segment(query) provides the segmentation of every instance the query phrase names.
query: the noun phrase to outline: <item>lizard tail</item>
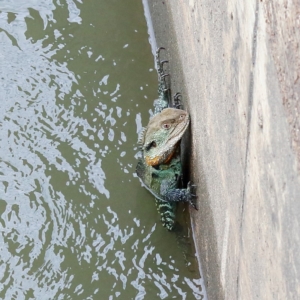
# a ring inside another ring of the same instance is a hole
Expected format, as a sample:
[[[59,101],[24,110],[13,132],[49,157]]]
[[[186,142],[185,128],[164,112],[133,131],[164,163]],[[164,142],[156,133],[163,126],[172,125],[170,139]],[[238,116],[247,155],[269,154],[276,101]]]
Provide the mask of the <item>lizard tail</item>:
[[[175,225],[175,219],[176,203],[162,201],[158,199],[155,199],[156,203],[157,209],[159,212],[161,217],[161,221],[164,227],[165,227],[170,231],[172,231],[174,229]]]

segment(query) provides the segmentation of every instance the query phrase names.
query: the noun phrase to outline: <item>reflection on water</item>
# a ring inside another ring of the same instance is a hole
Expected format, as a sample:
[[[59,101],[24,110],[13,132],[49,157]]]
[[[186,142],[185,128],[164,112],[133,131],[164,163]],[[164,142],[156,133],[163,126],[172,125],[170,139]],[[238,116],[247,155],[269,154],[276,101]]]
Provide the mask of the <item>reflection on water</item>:
[[[156,94],[157,77],[153,69],[153,59],[148,39],[142,4],[134,0],[123,1],[37,0],[0,0],[0,129],[0,299],[154,299],[202,299],[202,281],[199,277],[193,249],[188,245],[189,239],[184,237],[185,232],[179,234],[169,233],[161,226],[152,197],[140,185],[134,174],[137,135],[142,119],[147,121],[149,117],[148,111]]]

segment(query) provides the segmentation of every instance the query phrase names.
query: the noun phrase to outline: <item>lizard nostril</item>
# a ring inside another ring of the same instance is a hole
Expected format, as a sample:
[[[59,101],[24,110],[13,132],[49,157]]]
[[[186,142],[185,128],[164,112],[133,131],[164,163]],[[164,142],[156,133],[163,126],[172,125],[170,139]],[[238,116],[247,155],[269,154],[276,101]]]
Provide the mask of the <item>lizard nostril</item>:
[[[145,147],[146,151],[148,151],[152,148],[155,148],[157,145],[155,141],[153,141],[150,143]]]

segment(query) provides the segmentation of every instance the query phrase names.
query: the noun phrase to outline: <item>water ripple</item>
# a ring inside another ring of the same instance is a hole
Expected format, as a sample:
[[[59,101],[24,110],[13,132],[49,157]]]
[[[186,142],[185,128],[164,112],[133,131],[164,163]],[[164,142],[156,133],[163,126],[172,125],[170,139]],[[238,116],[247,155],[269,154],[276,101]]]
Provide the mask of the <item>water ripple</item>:
[[[132,17],[141,23],[139,15],[130,17],[123,14],[128,5],[102,1],[84,4],[80,1],[24,0],[0,1],[0,4],[0,176],[0,299],[114,299],[120,297],[124,299],[165,298],[192,295],[196,299],[202,298],[199,276],[190,272],[173,235],[166,232],[159,223],[152,199],[139,185],[138,180],[133,182],[135,131],[141,127],[142,114],[135,103],[139,99],[147,99],[150,92],[148,82],[149,70],[153,61],[150,52],[144,66],[135,62],[139,54],[132,46],[137,39]],[[104,41],[109,41],[110,33],[99,42],[93,36],[103,34],[99,22],[110,22],[118,8],[120,18],[118,28],[111,23],[105,27],[118,35],[118,54],[110,55],[117,47],[114,43],[106,51]],[[98,16],[101,9],[111,15],[106,21]],[[144,40],[148,48],[146,35],[136,43],[136,48]],[[77,33],[85,27],[85,34]],[[128,37],[124,35],[122,30],[126,30]],[[121,76],[128,73],[132,69],[128,76]]]

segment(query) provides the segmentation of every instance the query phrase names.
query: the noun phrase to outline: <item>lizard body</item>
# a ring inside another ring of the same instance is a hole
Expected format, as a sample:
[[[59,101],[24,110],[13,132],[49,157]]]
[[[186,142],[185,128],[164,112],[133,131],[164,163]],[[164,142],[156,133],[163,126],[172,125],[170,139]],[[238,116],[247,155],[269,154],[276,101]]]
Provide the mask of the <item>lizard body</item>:
[[[161,216],[161,220],[163,224],[168,230],[172,230],[175,225],[175,212],[177,202],[188,202],[195,208],[193,201],[194,196],[191,191],[191,184],[185,189],[180,188],[182,176],[182,168],[180,154],[180,142],[183,135],[188,127],[190,120],[189,115],[186,111],[179,109],[179,104],[174,108],[170,107],[171,103],[170,90],[167,86],[165,78],[168,74],[164,74],[163,66],[166,61],[160,61],[159,55],[160,47],[156,54],[156,61],[159,83],[159,98],[154,101],[154,115],[140,136],[139,141],[141,148],[142,156],[138,161],[136,172],[138,176],[145,186],[154,196],[156,200],[156,204]],[[177,100],[179,94],[176,94],[173,100]]]

